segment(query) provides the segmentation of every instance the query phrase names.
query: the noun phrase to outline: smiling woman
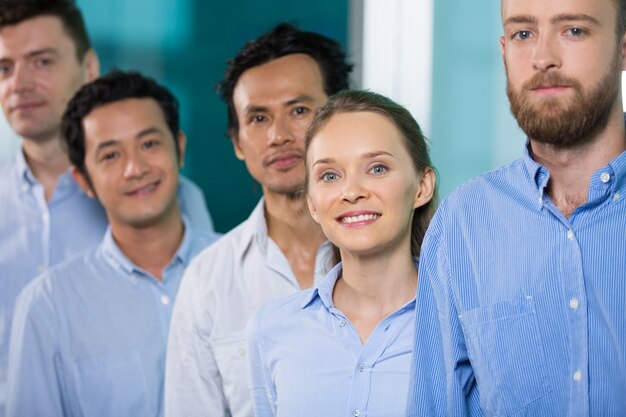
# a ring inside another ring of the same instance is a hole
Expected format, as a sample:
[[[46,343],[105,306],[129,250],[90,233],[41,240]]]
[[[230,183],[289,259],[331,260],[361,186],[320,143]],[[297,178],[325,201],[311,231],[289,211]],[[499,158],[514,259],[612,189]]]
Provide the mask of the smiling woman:
[[[408,387],[417,279],[417,259],[422,239],[435,205],[435,177],[424,138],[418,125],[407,110],[381,95],[362,91],[345,91],[334,96],[317,113],[306,135],[306,162],[308,203],[312,216],[338,250],[341,260],[315,288],[265,306],[254,317],[248,330],[254,406],[257,416],[276,416],[365,415],[372,416],[403,415]]]

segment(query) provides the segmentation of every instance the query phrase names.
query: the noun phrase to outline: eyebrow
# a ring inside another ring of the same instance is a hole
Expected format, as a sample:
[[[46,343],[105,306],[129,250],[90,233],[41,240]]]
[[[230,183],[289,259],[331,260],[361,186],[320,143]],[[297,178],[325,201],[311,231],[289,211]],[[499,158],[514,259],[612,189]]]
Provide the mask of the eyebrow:
[[[161,130],[155,127],[152,127],[144,129],[135,135],[135,139],[140,139],[146,136],[153,134],[157,134],[161,135],[162,134]],[[114,146],[120,143],[120,140],[116,139],[111,139],[101,143],[97,146],[96,151],[97,153],[103,149]]]
[[[369,152],[362,155],[361,154],[361,159],[369,159],[374,158],[380,156],[389,156],[393,158],[395,158],[396,157],[392,154],[386,151],[377,151],[373,152]],[[323,158],[314,162],[312,165],[313,166],[320,164],[330,164],[336,161],[334,158]]]
[[[281,105],[284,107],[288,107],[298,103],[313,103],[314,99],[310,96],[306,95],[301,95],[294,98],[288,100]],[[267,106],[249,105],[244,109],[245,113],[256,113],[263,112],[267,111],[268,107]]]
[[[56,49],[52,48],[45,48],[37,50],[31,51],[26,54],[26,58],[32,58],[46,54],[59,55],[58,51]],[[13,61],[14,60],[8,57],[0,57],[0,62],[4,63]]]
[[[562,13],[555,16],[550,19],[550,23],[553,24],[564,22],[580,21],[584,21],[598,26],[600,23],[598,20],[591,16],[584,14],[574,14]],[[528,15],[520,15],[518,16],[513,16],[507,19],[504,24],[505,27],[510,24],[526,24],[537,25],[539,20],[535,17]]]

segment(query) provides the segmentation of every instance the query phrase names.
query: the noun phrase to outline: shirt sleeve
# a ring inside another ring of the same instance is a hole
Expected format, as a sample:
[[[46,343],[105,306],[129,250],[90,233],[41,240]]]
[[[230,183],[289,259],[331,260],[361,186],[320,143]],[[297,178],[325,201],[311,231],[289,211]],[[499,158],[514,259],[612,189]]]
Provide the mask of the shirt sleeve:
[[[206,302],[203,302],[202,291],[198,291],[195,284],[201,280],[200,269],[197,262],[192,262],[184,275],[174,308],[169,336],[166,364],[164,409],[166,417],[195,416],[227,417],[231,416],[223,391],[221,378],[211,345],[209,337],[213,320],[206,311]]]
[[[17,300],[9,345],[7,406],[6,413],[7,417],[15,417],[62,416],[68,414],[65,409],[62,389],[61,385],[63,380],[62,369],[58,353],[58,342],[51,312],[46,311],[49,305],[43,297],[38,297],[37,288],[32,285],[25,289]]]
[[[264,319],[259,318],[263,311],[263,307],[252,318],[249,323],[247,331],[249,370],[250,394],[252,398],[255,417],[272,417],[276,416],[276,390],[271,378],[271,375],[262,355],[261,343],[262,333],[259,328]]]
[[[446,244],[439,231],[436,217],[431,228],[425,237],[420,258],[416,304],[416,326],[407,411],[407,417],[427,416],[481,416],[477,386],[465,346],[465,342],[450,282]]]
[[[205,196],[203,192],[197,185],[187,178],[181,175],[179,178],[178,199],[181,211],[189,220],[192,226],[201,230],[210,231],[214,231],[214,225],[206,203]]]

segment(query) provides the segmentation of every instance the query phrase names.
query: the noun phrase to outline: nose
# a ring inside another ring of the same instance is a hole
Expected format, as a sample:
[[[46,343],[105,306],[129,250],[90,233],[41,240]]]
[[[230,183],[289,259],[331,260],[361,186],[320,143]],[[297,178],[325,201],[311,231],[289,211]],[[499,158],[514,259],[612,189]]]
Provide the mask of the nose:
[[[536,43],[533,55],[533,65],[534,69],[544,72],[551,69],[560,68],[561,62],[559,47],[557,40],[554,37],[546,35],[547,36],[540,36]]]
[[[149,172],[150,168],[149,164],[145,160],[143,156],[137,151],[133,151],[128,154],[124,168],[123,174],[126,179],[140,178],[148,172]]]
[[[345,180],[343,186],[341,197],[342,200],[349,203],[355,203],[361,199],[366,198],[368,195],[367,189],[364,186],[361,180],[358,176],[352,175],[348,175]]]
[[[28,67],[24,65],[16,64],[13,68],[12,76],[11,77],[13,90],[18,93],[24,92],[28,92],[34,90],[34,78],[31,72]]]
[[[279,116],[274,119],[269,132],[269,138],[270,145],[275,146],[279,146],[284,144],[290,142],[294,141],[294,136],[291,125],[285,117]]]

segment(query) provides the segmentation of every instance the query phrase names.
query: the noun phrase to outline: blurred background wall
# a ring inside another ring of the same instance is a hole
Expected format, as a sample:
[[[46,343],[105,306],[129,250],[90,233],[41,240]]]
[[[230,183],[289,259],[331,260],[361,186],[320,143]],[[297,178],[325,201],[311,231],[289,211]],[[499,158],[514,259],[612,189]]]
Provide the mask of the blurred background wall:
[[[182,125],[188,136],[189,142],[184,173],[202,187],[217,229],[225,233],[247,217],[261,195],[261,190],[248,175],[244,164],[235,158],[229,139],[225,136],[226,107],[214,92],[214,86],[222,77],[226,61],[248,40],[257,36],[281,21],[290,21],[307,30],[318,31],[339,41],[348,51],[350,59],[356,65],[352,86],[372,89],[387,95],[408,107],[413,113],[431,141],[433,160],[440,174],[440,195],[444,195],[469,178],[517,158],[522,153],[524,137],[510,114],[505,91],[505,79],[498,41],[501,31],[499,12],[501,1],[471,2],[456,0],[320,0],[313,2],[296,2],[284,0],[112,0],[106,1],[78,0],[104,72],[113,67],[140,70],[168,86],[180,100]],[[19,141],[0,116],[0,156],[7,155],[19,148]]]

